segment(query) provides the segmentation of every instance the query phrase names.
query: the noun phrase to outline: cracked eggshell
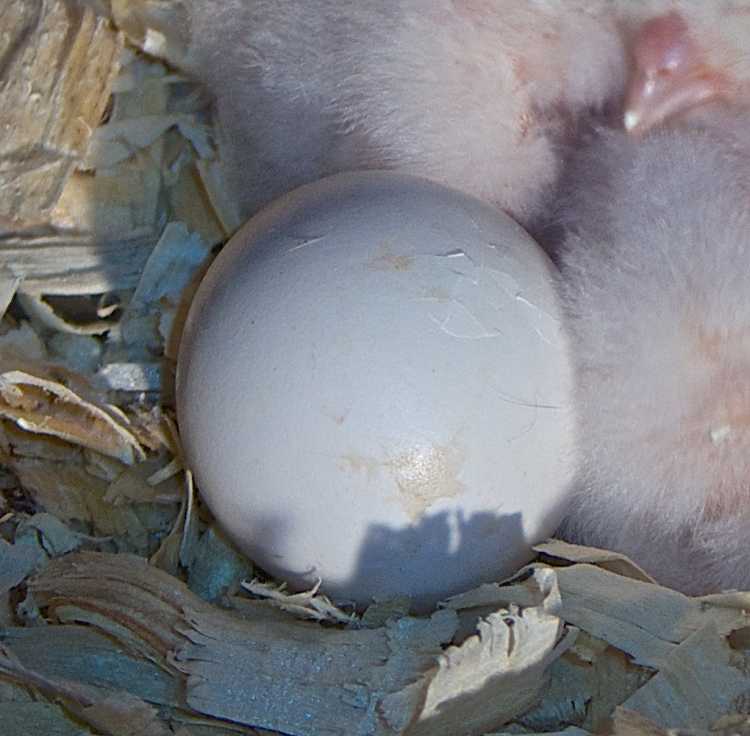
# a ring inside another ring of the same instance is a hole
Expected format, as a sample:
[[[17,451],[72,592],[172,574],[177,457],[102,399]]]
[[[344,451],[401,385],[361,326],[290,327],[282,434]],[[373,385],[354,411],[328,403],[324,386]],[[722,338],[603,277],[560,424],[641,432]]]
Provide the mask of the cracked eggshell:
[[[409,594],[420,609],[482,582],[504,578],[532,558],[531,545],[551,535],[561,518],[574,467],[570,361],[554,287],[553,266],[535,242],[510,217],[479,201],[426,180],[393,173],[365,172],[335,176],[292,192],[252,219],[231,241],[212,265],[192,304],[181,347],[177,381],[178,412],[186,457],[209,507],[236,543],[263,568],[300,590],[322,579],[324,592],[365,605],[370,599]]]

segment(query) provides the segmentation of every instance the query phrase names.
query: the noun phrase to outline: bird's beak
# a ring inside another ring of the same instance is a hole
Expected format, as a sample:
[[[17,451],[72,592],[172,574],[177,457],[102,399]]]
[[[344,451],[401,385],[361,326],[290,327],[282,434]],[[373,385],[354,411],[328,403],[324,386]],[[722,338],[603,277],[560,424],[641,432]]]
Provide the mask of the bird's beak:
[[[635,75],[629,84],[623,116],[623,123],[627,132],[636,135],[640,135],[655,127],[721,95],[725,85],[723,77],[708,66],[700,66],[684,71],[663,71],[657,74],[640,72]]]

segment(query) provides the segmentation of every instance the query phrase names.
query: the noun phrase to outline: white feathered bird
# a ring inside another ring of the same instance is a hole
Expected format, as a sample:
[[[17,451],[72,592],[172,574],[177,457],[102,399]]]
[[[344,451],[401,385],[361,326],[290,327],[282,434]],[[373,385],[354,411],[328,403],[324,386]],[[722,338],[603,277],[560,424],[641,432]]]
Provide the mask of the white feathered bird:
[[[245,216],[286,190],[326,174],[357,168],[393,168],[441,181],[506,209],[523,221],[532,214],[556,180],[562,165],[559,144],[567,139],[580,116],[621,98],[627,74],[627,61],[619,28],[607,0],[533,0],[516,4],[482,0],[195,0],[192,4],[191,43],[182,64],[214,94],[221,131],[222,155],[230,184]]]
[[[547,204],[579,122],[593,112],[625,110],[623,120],[630,131],[641,134],[656,125],[685,116],[697,105],[735,103],[750,91],[750,3],[746,0],[533,0],[514,3],[487,0],[223,0],[145,0],[128,6],[128,22],[156,27],[170,40],[166,47],[174,64],[204,83],[215,100],[221,134],[221,158],[242,217],[290,188],[330,173],[355,168],[394,168],[440,180],[495,204],[527,223]]]
[[[622,551],[640,564],[660,582],[692,594],[736,587],[750,589],[750,268],[750,146],[743,122],[733,115],[706,128],[668,127],[640,138],[609,132],[572,160],[562,201],[562,221],[568,233],[561,254],[561,285],[577,369],[576,401],[583,469],[573,505],[561,534],[572,541]]]

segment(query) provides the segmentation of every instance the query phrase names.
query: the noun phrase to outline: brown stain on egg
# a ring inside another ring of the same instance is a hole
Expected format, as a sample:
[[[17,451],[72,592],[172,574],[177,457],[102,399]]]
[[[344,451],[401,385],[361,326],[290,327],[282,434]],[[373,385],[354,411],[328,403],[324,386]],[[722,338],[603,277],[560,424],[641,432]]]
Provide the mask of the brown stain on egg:
[[[366,473],[369,482],[376,477],[383,468],[383,462],[376,458],[355,453],[348,453],[340,457],[339,467],[344,470],[354,473]]]
[[[371,260],[369,266],[371,270],[380,271],[387,271],[404,272],[410,270],[414,261],[413,257],[404,255],[387,254]]]
[[[371,259],[367,264],[367,268],[372,271],[391,272],[405,272],[410,270],[414,263],[414,257],[410,255],[401,255],[391,252],[390,244],[384,243],[380,250],[380,254]]]
[[[348,418],[352,408],[347,408],[339,411],[323,411],[323,415],[329,419],[336,425],[340,427],[344,425]]]
[[[396,456],[385,464],[398,488],[398,501],[413,523],[418,521],[427,509],[440,499],[457,497],[463,493],[464,487],[458,478],[464,459],[464,453],[453,445],[414,448]]]
[[[442,499],[459,497],[466,488],[458,478],[466,457],[463,450],[452,444],[418,447],[410,449],[385,460],[353,453],[340,456],[340,467],[356,473],[367,473],[368,480],[372,480],[383,471],[387,472],[395,482],[397,490],[396,501],[415,524],[433,504]]]

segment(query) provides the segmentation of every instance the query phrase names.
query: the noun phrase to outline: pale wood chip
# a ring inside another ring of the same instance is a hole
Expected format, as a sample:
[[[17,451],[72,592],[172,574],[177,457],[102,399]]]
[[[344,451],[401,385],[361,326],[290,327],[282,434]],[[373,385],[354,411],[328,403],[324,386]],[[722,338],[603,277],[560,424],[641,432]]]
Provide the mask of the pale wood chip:
[[[153,231],[132,229],[126,238],[99,239],[87,234],[80,235],[68,233],[26,236],[20,235],[9,237],[0,242],[0,259],[14,275],[22,279],[22,289],[25,294],[40,296],[45,294],[66,295],[101,294],[112,290],[134,288],[140,279],[142,270],[157,238]],[[55,329],[67,329],[63,318],[49,325]],[[83,334],[95,334],[102,330],[86,330]]]
[[[734,666],[731,647],[725,637],[721,636],[716,625],[709,621],[700,629],[681,642],[662,663],[656,675],[624,703],[624,707],[650,719],[661,728],[707,729],[721,717],[744,708],[744,703],[750,690],[750,677]]]
[[[568,543],[561,540],[549,540],[551,541],[534,546],[535,551],[546,556],[570,562],[594,564],[621,575],[646,582],[656,583],[656,581],[641,568],[624,555],[609,551],[590,547],[586,547]]]
[[[536,702],[547,685],[547,668],[575,641],[575,631],[568,631],[562,639],[563,621],[539,608],[519,609],[512,606],[509,611],[492,613],[479,623],[477,635],[470,638],[459,647],[452,647],[439,659],[439,668],[428,688],[419,724],[411,730],[409,734],[429,736],[438,725],[442,733],[480,733],[520,715]],[[457,693],[461,694],[456,705],[450,706]]]
[[[0,88],[0,129],[11,132],[0,139],[0,216],[19,221],[40,222],[54,208],[66,181],[83,155],[93,130],[102,118],[117,69],[123,38],[107,21],[88,9],[60,0],[41,3],[27,0],[5,0],[0,7],[0,57],[4,60]]]
[[[320,580],[310,590],[296,593],[290,593],[286,591],[286,586],[254,580],[241,583],[243,588],[254,595],[264,598],[270,603],[285,611],[301,618],[322,622],[349,624],[357,620],[356,614],[345,612],[332,603],[328,597],[319,593]]]
[[[13,421],[25,431],[53,436],[117,459],[126,464],[131,464],[145,458],[145,452],[130,430],[105,410],[85,400],[62,384],[19,371],[8,371],[0,375],[0,416]]]

